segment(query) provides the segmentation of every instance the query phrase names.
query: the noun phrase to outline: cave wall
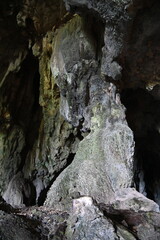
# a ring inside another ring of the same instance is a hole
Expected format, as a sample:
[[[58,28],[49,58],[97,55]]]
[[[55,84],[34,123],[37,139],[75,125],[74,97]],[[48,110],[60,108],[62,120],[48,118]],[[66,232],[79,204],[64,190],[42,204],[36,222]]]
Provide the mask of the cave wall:
[[[160,138],[159,127],[159,47],[160,5],[158,1],[150,0],[146,1],[140,0],[112,0],[106,1],[88,0],[48,0],[44,1],[38,0],[17,0],[0,3],[0,33],[0,61],[1,65],[0,82],[0,194],[6,202],[14,208],[37,207],[37,213],[32,213],[32,221],[36,221],[40,214],[42,232],[39,238],[60,239],[156,239],[160,236],[160,224],[155,225],[159,219],[160,191],[160,175],[158,170],[160,165],[159,142]],[[47,209],[58,211],[55,222],[48,224],[48,232],[43,231],[45,214],[52,219],[54,213],[48,214]],[[67,212],[67,216],[59,217],[60,212]],[[10,237],[4,233],[0,231],[6,240]],[[4,218],[8,217],[7,213]]]

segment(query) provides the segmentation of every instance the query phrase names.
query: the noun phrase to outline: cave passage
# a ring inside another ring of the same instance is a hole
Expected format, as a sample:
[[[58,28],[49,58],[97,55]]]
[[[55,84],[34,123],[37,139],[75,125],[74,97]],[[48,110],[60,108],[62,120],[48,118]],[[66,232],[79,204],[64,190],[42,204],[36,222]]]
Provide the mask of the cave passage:
[[[22,140],[14,144],[20,144],[24,141],[24,145],[20,151],[18,145],[11,154],[19,156],[20,160],[17,165],[15,174],[23,172],[23,168],[26,163],[27,155],[33,148],[34,144],[38,137],[40,124],[42,119],[42,109],[39,103],[40,74],[39,73],[39,63],[37,59],[33,55],[30,50],[25,59],[22,63],[19,71],[14,73],[10,73],[6,82],[4,86],[1,91],[1,93],[4,97],[5,101],[7,101],[3,103],[8,106],[8,111],[10,114],[10,125],[6,131],[12,131],[13,128],[18,128],[23,132],[23,136],[17,134],[17,138]],[[17,191],[21,192],[23,196],[23,203],[27,206],[36,205],[36,197],[35,188],[33,184],[31,179],[20,179],[13,182],[14,186],[18,189]],[[15,156],[10,156],[11,160]],[[21,186],[21,185],[24,185],[23,190]]]
[[[135,90],[131,89],[126,89],[122,91],[121,98],[122,102],[126,108],[126,116],[129,126],[133,131],[136,145],[135,152],[135,182],[137,190],[156,202],[160,205],[160,94],[160,88],[157,84],[151,92],[147,92],[147,91],[139,88]]]

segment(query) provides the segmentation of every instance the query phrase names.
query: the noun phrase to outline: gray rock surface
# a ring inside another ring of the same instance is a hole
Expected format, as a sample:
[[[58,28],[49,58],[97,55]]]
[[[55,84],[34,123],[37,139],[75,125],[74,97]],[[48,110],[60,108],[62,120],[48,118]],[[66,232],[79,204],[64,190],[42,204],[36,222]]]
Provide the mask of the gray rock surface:
[[[3,197],[5,201],[9,204],[14,207],[24,207],[23,200],[24,197],[29,198],[30,198],[31,192],[30,186],[29,185],[25,180],[22,173],[20,172],[18,172],[11,180],[6,191],[4,192]]]
[[[159,82],[160,78],[159,63],[159,48],[160,5],[158,0],[87,0],[34,0],[30,1],[26,0],[6,0],[0,2],[0,151],[0,195],[4,197],[0,199],[0,239],[7,240],[13,239],[72,240],[132,240],[136,239],[145,240],[155,240],[160,239],[160,215],[159,211],[160,197],[160,110]]]
[[[3,193],[6,189],[11,179],[17,171],[21,162],[21,152],[25,144],[24,134],[22,129],[20,127],[16,126],[10,131],[6,140],[6,133],[4,132],[3,131],[0,135],[0,158],[1,164],[0,173],[1,177],[0,186],[0,192]]]
[[[21,240],[25,238],[27,240],[39,240],[41,236],[37,228],[37,232],[36,230],[36,227],[34,226],[32,221],[26,221],[22,218],[14,215],[12,214],[8,214],[0,210],[0,220],[1,218],[0,225],[0,239],[5,240]]]
[[[58,31],[54,39],[53,44],[53,50],[51,60],[51,65],[52,73],[60,90],[61,97],[60,106],[60,111],[67,121],[71,122],[73,126],[78,126],[83,123],[83,119],[85,119],[85,114],[90,100],[89,98],[90,78],[96,74],[97,68],[96,55],[96,51],[93,37],[87,28],[86,23],[83,18],[76,16],[71,20]]]
[[[61,208],[64,205],[68,205],[70,200],[78,194],[79,196],[88,195],[92,196],[99,202],[105,202],[105,203],[113,201],[114,197],[114,193],[117,189],[131,186],[133,178],[132,170],[133,166],[133,149],[134,145],[133,136],[131,131],[126,124],[123,117],[124,117],[123,108],[121,109],[117,106],[113,97],[112,104],[115,108],[111,113],[115,122],[113,123],[107,121],[106,118],[107,111],[104,111],[107,104],[107,93],[105,101],[103,102],[101,106],[95,106],[93,110],[94,115],[91,119],[92,130],[86,138],[79,144],[79,148],[73,161],[69,167],[64,170],[54,182],[48,194],[45,204],[48,206],[56,206]],[[120,119],[121,123],[115,123]],[[123,141],[123,145],[118,145]],[[121,177],[118,175],[121,171]]]
[[[115,195],[115,199],[112,203],[114,207],[114,209],[131,210],[135,211],[136,212],[142,211],[151,212],[159,212],[159,206],[153,201],[147,198],[142,194],[136,191],[135,189],[131,188],[125,188],[117,191]]]
[[[133,165],[134,143],[132,131],[128,127],[125,118],[124,108],[121,103],[114,84],[108,84],[98,75],[93,78],[94,70],[94,65],[89,67],[88,61],[93,64],[95,62],[94,57],[94,52],[91,47],[91,43],[84,42],[83,50],[83,54],[80,58],[81,51],[82,51],[80,42],[77,42],[77,37],[79,40],[84,38],[84,28],[82,24],[82,19],[76,17],[61,29],[56,37],[54,45],[54,49],[51,61],[52,67],[52,72],[57,81],[62,95],[61,108],[61,112],[68,121],[77,126],[81,118],[84,119],[83,126],[86,126],[85,121],[90,119],[90,127],[91,131],[87,137],[80,143],[75,157],[71,165],[62,172],[52,185],[45,203],[48,206],[59,205],[60,209],[64,205],[68,205],[70,200],[76,196],[89,195],[94,197],[98,201],[107,203],[113,200],[115,191],[120,188],[131,186],[133,178]],[[65,44],[69,44],[71,42],[77,43],[77,54],[74,49],[68,49]],[[81,93],[86,91],[87,84],[88,86],[88,101],[85,106],[85,95]],[[87,74],[83,76],[82,69],[77,67],[82,65],[83,60],[83,68]],[[72,88],[66,89],[76,82],[76,87],[72,93]],[[79,111],[82,113],[80,118],[76,120]],[[66,71],[72,72],[72,80]],[[76,94],[76,99],[72,99],[74,93]],[[74,73],[75,66],[77,71],[76,76]],[[61,44],[58,42],[61,38],[63,39]],[[70,58],[71,53],[75,57]],[[77,111],[73,110],[76,106]],[[122,171],[121,177],[118,176]],[[84,99],[80,99],[81,95]],[[86,51],[88,55],[86,57]],[[87,82],[85,82],[87,77]]]
[[[125,234],[127,238],[123,238],[123,232],[122,235],[121,236],[120,232],[121,231],[117,232],[112,224],[112,221],[108,220],[99,209],[95,206],[94,206],[92,198],[88,197],[81,197],[81,198],[73,200],[73,211],[71,216],[68,220],[68,225],[66,231],[66,233],[67,239],[80,240],[92,240],[90,239],[99,240],[103,240],[124,239],[135,239],[133,235],[129,233]]]

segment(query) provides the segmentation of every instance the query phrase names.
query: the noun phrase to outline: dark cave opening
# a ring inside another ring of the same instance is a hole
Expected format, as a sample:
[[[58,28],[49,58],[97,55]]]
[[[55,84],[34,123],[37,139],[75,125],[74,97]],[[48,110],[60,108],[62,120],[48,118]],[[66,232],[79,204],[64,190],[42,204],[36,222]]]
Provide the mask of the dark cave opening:
[[[136,145],[135,150],[135,179],[136,189],[143,194],[156,202],[160,205],[160,151],[160,95],[157,94],[160,93],[160,87],[156,86],[153,90],[149,92],[143,89],[126,89],[122,91],[121,96],[121,100],[126,108],[126,116],[129,126],[133,131]]]
[[[17,91],[12,95],[8,101],[10,102],[10,110],[12,114],[14,124],[21,126],[24,132],[25,136],[25,145],[21,153],[21,163],[19,167],[18,172],[22,170],[25,163],[28,152],[32,149],[36,139],[38,138],[39,130],[40,123],[42,118],[42,109],[39,103],[39,93],[40,83],[39,64],[38,60],[33,55],[31,51],[22,64],[20,71],[15,75],[15,79],[19,81]],[[9,86],[13,87],[12,85]]]
[[[29,180],[25,179],[25,186],[26,188],[22,191],[23,197],[23,205],[24,203],[26,207],[27,205],[27,207],[36,205],[36,190],[34,185]],[[27,188],[28,192],[29,193],[28,195],[26,194],[26,190]]]
[[[34,57],[31,51],[29,51],[28,54],[22,63],[19,72],[10,73],[6,82],[2,90],[2,95],[6,97],[4,99],[10,113],[10,126],[7,130],[9,134],[15,126],[16,127],[22,129],[24,136],[23,136],[25,144],[22,149],[19,153],[20,157],[20,161],[17,166],[16,173],[23,172],[23,168],[26,162],[27,157],[28,153],[33,147],[38,136],[39,132],[39,128],[42,118],[42,109],[39,103],[40,74],[39,73],[39,63],[38,59]],[[22,192],[23,198],[23,203],[27,206],[31,206],[36,204],[36,197],[35,188],[32,182],[32,179],[24,179],[24,188]],[[25,193],[26,188],[28,193]]]
[[[94,46],[96,55],[95,57],[99,64],[101,64],[102,52],[102,48],[104,45],[104,37],[105,25],[103,21],[99,16],[99,15],[93,12],[89,14],[84,14],[84,21],[85,27],[86,32],[90,38],[91,41]]]

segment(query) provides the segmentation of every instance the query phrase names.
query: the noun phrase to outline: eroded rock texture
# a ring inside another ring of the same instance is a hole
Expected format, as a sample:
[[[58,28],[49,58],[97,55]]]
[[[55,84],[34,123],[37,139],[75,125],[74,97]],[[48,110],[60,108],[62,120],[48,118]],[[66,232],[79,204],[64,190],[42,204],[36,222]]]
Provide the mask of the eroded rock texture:
[[[0,239],[4,240],[15,239],[44,239],[85,240],[140,239],[160,239],[160,217],[159,213],[160,197],[160,152],[159,113],[160,101],[159,78],[159,47],[160,5],[158,0],[107,0],[48,0],[44,1],[38,0],[7,0],[0,4],[0,61],[1,65],[0,80],[0,193],[1,197],[0,202]]]

